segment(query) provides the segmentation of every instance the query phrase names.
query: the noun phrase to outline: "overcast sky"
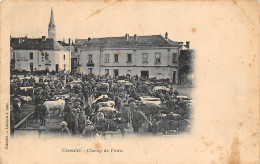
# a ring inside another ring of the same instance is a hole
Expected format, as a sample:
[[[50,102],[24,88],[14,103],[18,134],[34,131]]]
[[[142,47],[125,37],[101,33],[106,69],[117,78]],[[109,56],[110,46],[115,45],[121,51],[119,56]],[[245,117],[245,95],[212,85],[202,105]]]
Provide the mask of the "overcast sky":
[[[210,44],[216,46],[221,46],[221,44],[231,44],[231,42],[225,43],[225,39],[244,34],[248,31],[249,25],[255,26],[246,15],[243,11],[243,6],[237,7],[233,2],[225,1],[219,3],[212,1],[121,1],[85,1],[81,0],[75,1],[55,0],[57,2],[47,1],[30,1],[26,2],[18,1],[13,1],[4,7],[11,13],[1,16],[9,18],[5,20],[11,25],[6,26],[10,29],[10,34],[14,37],[29,35],[27,37],[39,37],[48,35],[48,26],[50,18],[51,9],[53,6],[54,14],[54,18],[56,26],[56,32],[57,40],[65,40],[67,43],[68,38],[76,39],[75,38],[101,37],[124,36],[127,32],[131,37],[135,34],[140,35],[164,35],[167,30],[169,38],[175,41],[191,41],[191,47],[200,48],[204,50],[207,45],[207,49]],[[244,37],[243,41],[247,42],[247,39]],[[255,19],[259,19],[256,14]]]
[[[40,37],[48,34],[48,25],[50,17],[51,7],[53,7],[54,13],[54,18],[56,26],[56,31],[57,39],[60,40],[70,38],[106,37],[111,36],[123,36],[128,32],[131,36],[135,34],[140,35],[164,35],[166,31],[169,33],[169,38],[178,41],[185,41],[191,39],[189,36],[193,34],[194,30],[196,31],[196,27],[194,25],[199,18],[192,14],[206,9],[207,8],[194,8],[192,5],[185,2],[181,3],[171,2],[151,2],[117,1],[111,1],[105,2],[101,1],[97,2],[82,2],[84,1],[74,2],[67,1],[60,3],[43,2],[39,3],[32,2],[28,3],[16,3],[11,6],[11,35],[15,37],[17,36]],[[186,6],[186,10],[180,10],[178,9]]]

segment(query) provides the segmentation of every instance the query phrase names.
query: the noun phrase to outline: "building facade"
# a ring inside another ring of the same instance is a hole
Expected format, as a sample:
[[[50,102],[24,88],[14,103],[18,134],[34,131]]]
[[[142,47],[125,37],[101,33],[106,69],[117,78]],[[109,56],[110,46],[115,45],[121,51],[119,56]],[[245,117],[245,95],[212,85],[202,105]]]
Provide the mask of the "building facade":
[[[15,57],[14,53],[15,55],[14,51],[19,44],[20,44],[28,38],[26,37],[24,37],[14,38],[10,36],[10,69],[11,71],[15,69]]]
[[[63,47],[60,43],[56,41],[56,26],[54,20],[53,9],[51,9],[51,13],[50,20],[48,27],[48,39],[46,36],[42,36],[42,38],[10,38],[11,48],[11,64],[12,62],[11,68],[13,69],[29,71],[33,72],[34,71],[42,70],[57,71],[61,70],[70,71],[71,69],[71,56],[70,45],[65,46]]]
[[[65,71],[71,70],[71,63],[70,65],[71,59],[70,52],[52,38],[47,38],[43,36],[42,38],[36,39],[30,39],[30,38],[26,40],[22,43],[14,50],[15,58],[15,69],[23,70],[28,71],[47,70],[52,71],[67,70]]]
[[[114,77],[118,76],[127,75],[131,76],[136,75],[148,78],[166,79],[170,79],[174,84],[178,84],[178,60],[180,52],[182,46],[177,43],[172,41],[168,39],[168,34],[166,33],[164,38],[160,35],[141,36],[133,35],[135,36],[130,36],[127,34],[123,37],[96,38],[84,40],[78,40],[79,44],[83,45],[80,52],[79,71],[83,73],[99,75],[109,75]]]

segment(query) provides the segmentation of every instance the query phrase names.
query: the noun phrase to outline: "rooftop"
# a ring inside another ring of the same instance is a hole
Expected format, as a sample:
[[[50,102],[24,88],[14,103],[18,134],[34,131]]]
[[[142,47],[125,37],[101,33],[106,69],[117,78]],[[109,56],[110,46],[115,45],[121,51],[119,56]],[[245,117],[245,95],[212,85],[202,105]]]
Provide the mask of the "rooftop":
[[[13,38],[14,37],[10,38],[10,46],[13,48],[15,48],[21,43],[27,39],[27,37],[23,37]]]
[[[108,37],[102,38],[82,39],[77,39],[76,46],[82,46],[87,49],[89,48],[92,49],[103,47],[121,47],[125,48],[138,47],[174,47],[178,46],[177,42],[175,42],[169,39],[166,40],[165,38],[160,35],[150,35],[146,36],[137,36],[136,35],[137,39],[135,39],[135,36],[128,36],[128,40],[127,41],[126,36],[120,37]]]
[[[47,38],[44,40],[41,38],[30,38],[28,39],[27,39],[16,47],[15,49],[22,50],[53,50],[58,50],[69,51],[66,49],[59,43],[52,38]]]

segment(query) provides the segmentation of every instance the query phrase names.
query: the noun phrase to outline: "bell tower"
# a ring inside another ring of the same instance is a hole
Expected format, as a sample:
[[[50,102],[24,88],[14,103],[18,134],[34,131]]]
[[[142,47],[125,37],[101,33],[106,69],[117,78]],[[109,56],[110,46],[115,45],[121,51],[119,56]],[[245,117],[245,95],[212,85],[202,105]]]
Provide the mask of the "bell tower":
[[[51,12],[50,21],[48,27],[48,38],[54,38],[52,39],[56,40],[56,32],[55,28],[56,28],[54,21],[53,10],[53,8],[51,8]]]

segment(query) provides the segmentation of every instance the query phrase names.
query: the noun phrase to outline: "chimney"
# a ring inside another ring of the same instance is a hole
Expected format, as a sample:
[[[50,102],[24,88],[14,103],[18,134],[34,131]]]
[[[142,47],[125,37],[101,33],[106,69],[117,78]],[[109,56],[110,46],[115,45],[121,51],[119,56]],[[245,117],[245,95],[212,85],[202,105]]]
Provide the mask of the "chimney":
[[[70,39],[69,37],[68,42],[69,46],[71,44]]]
[[[168,40],[168,33],[166,31],[165,35],[165,39]]]
[[[92,38],[88,37],[88,41],[92,40],[90,39]]]
[[[125,38],[126,41],[129,41],[129,34],[126,33]]]
[[[20,45],[21,41],[21,38],[18,38],[18,42]]]
[[[190,41],[186,41],[186,48],[188,48],[189,50],[190,45]]]
[[[42,41],[46,41],[46,36],[42,36]]]
[[[138,35],[134,34],[134,41],[138,42],[137,41],[137,36]]]
[[[74,45],[73,40],[72,41],[72,45]]]

